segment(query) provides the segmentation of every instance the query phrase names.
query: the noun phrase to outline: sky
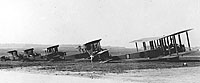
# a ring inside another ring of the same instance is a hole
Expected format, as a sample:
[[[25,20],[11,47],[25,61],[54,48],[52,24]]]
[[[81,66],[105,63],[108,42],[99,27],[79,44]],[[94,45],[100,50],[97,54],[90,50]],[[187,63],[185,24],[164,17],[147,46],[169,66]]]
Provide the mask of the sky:
[[[101,38],[102,40],[101,45],[106,46],[134,47],[134,44],[129,43],[130,41],[142,38],[150,37],[154,37],[166,35],[179,31],[191,28],[195,29],[189,32],[191,42],[191,46],[200,46],[200,38],[198,37],[200,34],[200,0],[0,0],[0,43],[22,43],[45,44],[82,44],[87,42],[93,40]],[[184,34],[181,36],[185,36]]]

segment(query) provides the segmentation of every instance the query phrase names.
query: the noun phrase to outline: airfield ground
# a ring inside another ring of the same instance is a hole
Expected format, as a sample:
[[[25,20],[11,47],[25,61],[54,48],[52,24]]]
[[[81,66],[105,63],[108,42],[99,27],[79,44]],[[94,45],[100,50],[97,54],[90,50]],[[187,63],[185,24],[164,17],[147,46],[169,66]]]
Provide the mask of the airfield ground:
[[[200,52],[197,52],[186,56],[180,57],[180,60],[176,61],[141,61],[127,60],[123,60],[113,61],[109,63],[103,63],[95,62],[91,63],[90,61],[58,61],[52,62],[44,61],[26,62],[16,61],[12,61],[0,62],[0,68],[3,69],[7,69],[19,67],[28,67],[35,66],[39,66],[41,67],[36,70],[48,70],[59,71],[63,71],[82,72],[87,72],[96,71],[112,73],[124,73],[125,71],[125,70],[144,69],[156,69],[169,68],[173,68],[184,67],[183,64],[183,63],[187,63],[187,67],[193,67],[200,66]]]
[[[79,79],[79,77],[84,77],[88,78],[88,77],[96,80],[95,83],[97,82],[98,83],[102,82],[107,83],[115,83],[117,82],[114,80],[123,81],[118,83],[124,83],[124,81],[128,83],[130,82],[143,83],[160,83],[160,82],[164,83],[175,82],[177,83],[200,82],[200,80],[196,79],[200,75],[198,70],[200,69],[200,52],[196,52],[186,56],[180,57],[180,61],[141,61],[127,60],[123,60],[113,61],[109,63],[102,63],[94,62],[92,63],[88,61],[57,61],[53,62],[41,61],[30,62],[12,61],[0,62],[0,67],[2,71],[1,72],[9,75],[13,75],[12,74],[4,72],[5,71],[11,71],[35,73],[37,73],[32,76],[28,75],[27,79],[26,80],[30,82],[28,83],[34,83],[28,80],[28,78],[33,81],[32,77],[38,78],[38,74],[48,74],[53,75],[53,77],[53,78],[57,78],[54,75],[65,76],[67,75],[67,77],[62,77],[64,81],[62,82],[64,83],[67,81],[73,81],[76,83],[80,81],[75,80],[71,80],[69,76],[75,76],[75,77],[79,76],[75,79]],[[115,82],[109,82],[105,82],[101,80],[103,78],[108,79],[113,79]],[[44,80],[44,77],[50,78],[51,76],[42,76],[41,80]],[[12,77],[8,76],[9,77],[2,76],[2,78],[10,79]],[[93,83],[94,80],[87,79],[91,81],[87,81]],[[187,66],[183,66],[183,63],[187,63]],[[55,79],[50,83],[54,83]],[[21,74],[19,74],[19,77],[21,77]],[[39,81],[35,79],[35,81],[33,82]],[[13,79],[15,78],[17,77],[13,77]],[[46,83],[48,82],[49,83],[47,80]]]

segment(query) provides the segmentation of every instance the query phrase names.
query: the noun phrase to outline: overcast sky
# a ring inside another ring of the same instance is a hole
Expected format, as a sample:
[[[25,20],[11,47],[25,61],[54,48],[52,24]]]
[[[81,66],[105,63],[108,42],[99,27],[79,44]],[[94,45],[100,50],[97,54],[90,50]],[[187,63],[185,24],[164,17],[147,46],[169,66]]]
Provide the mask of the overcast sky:
[[[114,46],[133,47],[134,45],[129,43],[130,41],[142,38],[156,36],[160,36],[165,35],[182,30],[190,28],[195,29],[189,33],[192,46],[200,46],[200,37],[199,39],[200,31],[200,0],[0,0],[0,43],[23,43],[46,44],[82,44],[91,40],[95,39],[102,38],[102,45],[107,46]]]

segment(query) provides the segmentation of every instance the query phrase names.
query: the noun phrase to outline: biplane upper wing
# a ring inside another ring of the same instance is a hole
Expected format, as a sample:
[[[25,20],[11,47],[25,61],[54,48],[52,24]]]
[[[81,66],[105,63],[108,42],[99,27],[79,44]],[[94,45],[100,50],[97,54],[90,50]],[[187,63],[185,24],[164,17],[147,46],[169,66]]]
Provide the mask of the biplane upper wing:
[[[175,33],[170,34],[166,36],[157,37],[152,37],[144,38],[136,40],[129,42],[130,43],[141,42],[145,42],[150,41],[157,40],[161,38],[167,37],[167,36],[171,36],[183,33],[189,31],[194,30],[192,29],[185,29],[187,30],[183,30]]]
[[[34,48],[30,48],[28,49],[23,50],[26,51],[34,50]]]
[[[46,49],[56,48],[60,46],[58,45],[53,45],[55,46],[51,46]]]
[[[144,38],[136,40],[129,42],[130,43],[140,42],[144,42],[156,40],[162,38],[160,37],[147,37],[149,38]]]
[[[184,30],[174,33],[164,36],[164,37],[177,35],[185,32],[193,30],[194,29],[187,29],[185,30]]]
[[[96,40],[94,40],[86,43],[83,45],[86,45],[99,42],[102,40],[100,39]]]
[[[9,53],[17,52],[17,50],[12,50],[10,51],[6,52]]]

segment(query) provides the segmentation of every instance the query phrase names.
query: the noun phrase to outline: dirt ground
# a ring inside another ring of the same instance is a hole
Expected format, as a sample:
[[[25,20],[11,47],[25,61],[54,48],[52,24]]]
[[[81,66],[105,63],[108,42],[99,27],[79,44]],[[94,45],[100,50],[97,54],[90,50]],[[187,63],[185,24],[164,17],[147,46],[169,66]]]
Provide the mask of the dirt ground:
[[[24,67],[41,66],[36,70],[45,70],[62,71],[80,72],[93,72],[93,71],[109,73],[125,73],[127,69],[128,70],[143,69],[156,69],[169,68],[173,68],[184,67],[183,64],[183,63],[187,63],[187,67],[193,67],[200,66],[200,57],[198,56],[185,56],[180,58],[182,60],[174,61],[136,61],[129,59],[131,60],[125,60],[113,61],[109,63],[103,63],[95,62],[91,63],[90,61],[84,61],[86,62],[80,61],[82,62],[66,61],[58,61],[54,62],[42,61],[29,62],[13,61],[0,62],[0,68],[3,69],[7,69],[19,67]]]
[[[43,67],[35,66],[31,66],[33,67],[28,67],[18,68],[20,67],[9,69],[4,69],[0,70],[1,75],[0,76],[0,82],[3,83],[14,83],[12,82],[19,83],[81,83],[79,82],[84,83],[199,83],[200,81],[200,79],[198,79],[200,76],[200,67],[185,67],[173,68],[153,69],[143,69],[127,70],[126,73],[113,73],[93,72],[76,72],[64,71],[44,70],[37,70],[37,68],[41,68]]]
[[[180,60],[174,61],[145,61],[125,60],[113,61],[109,63],[105,63],[103,64],[98,62],[94,62],[92,63],[88,61],[57,61],[53,62],[41,61],[30,62],[12,61],[0,62],[0,66],[1,70],[6,72],[10,71],[21,72],[27,72],[37,74],[41,74],[57,76],[70,76],[81,77],[89,79],[96,79],[94,80],[103,79],[109,79],[109,83],[115,83],[114,81],[110,82],[110,80],[118,80],[122,81],[121,83],[125,82],[129,82],[150,83],[161,83],[159,82],[166,83],[170,82],[172,83],[176,82],[177,83],[185,83],[192,82],[196,83],[200,82],[197,77],[200,77],[200,71],[199,73],[200,65],[200,57],[199,53],[195,53],[197,54],[193,54],[186,56],[180,57]],[[187,66],[182,65],[187,62]],[[11,82],[6,82],[9,83]]]

